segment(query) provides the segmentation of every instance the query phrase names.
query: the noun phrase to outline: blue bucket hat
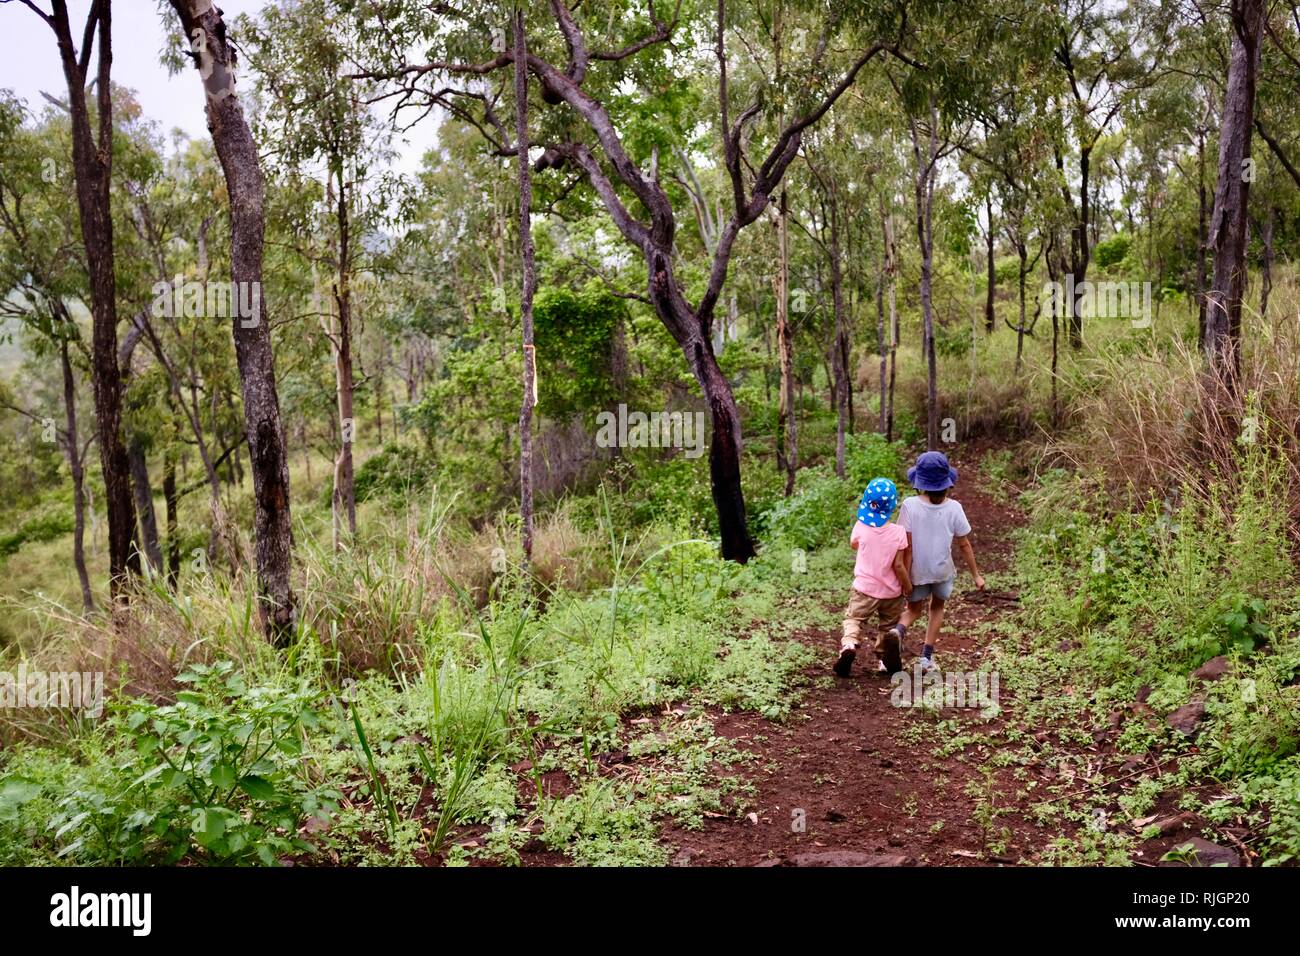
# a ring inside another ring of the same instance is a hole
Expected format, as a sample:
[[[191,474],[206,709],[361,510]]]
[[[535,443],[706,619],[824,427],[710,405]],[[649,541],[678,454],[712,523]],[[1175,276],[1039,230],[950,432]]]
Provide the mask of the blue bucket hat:
[[[943,453],[935,451],[927,451],[919,456],[914,466],[907,471],[907,478],[914,488],[921,491],[941,491],[954,486],[958,477],[958,470],[952,467]]]
[[[858,519],[870,527],[879,528],[886,524],[897,505],[898,495],[895,483],[887,478],[875,477],[864,490],[857,514]]]

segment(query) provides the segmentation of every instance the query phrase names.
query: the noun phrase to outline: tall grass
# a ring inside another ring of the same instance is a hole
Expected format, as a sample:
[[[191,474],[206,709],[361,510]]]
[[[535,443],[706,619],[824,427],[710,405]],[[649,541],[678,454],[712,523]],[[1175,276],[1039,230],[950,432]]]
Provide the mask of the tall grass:
[[[1245,310],[1240,375],[1236,389],[1226,393],[1205,374],[1205,361],[1192,342],[1176,339],[1153,343],[1149,349],[1103,348],[1079,363],[1072,392],[1074,429],[1054,446],[1077,465],[1103,473],[1111,490],[1163,497],[1183,487],[1204,498],[1210,494],[1216,478],[1238,482],[1242,463],[1253,459],[1240,453],[1252,444],[1277,461],[1283,473],[1269,492],[1276,508],[1287,514],[1292,533],[1300,541],[1300,295],[1292,281],[1277,287],[1267,318]]]

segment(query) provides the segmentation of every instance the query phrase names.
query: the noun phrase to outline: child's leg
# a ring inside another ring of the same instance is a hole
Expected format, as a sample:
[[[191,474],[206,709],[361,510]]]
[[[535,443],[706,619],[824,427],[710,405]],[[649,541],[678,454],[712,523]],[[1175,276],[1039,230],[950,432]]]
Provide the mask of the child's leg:
[[[926,601],[922,601],[908,602],[901,616],[901,622],[905,627],[909,627],[917,620],[926,615]]]
[[[892,674],[902,669],[900,633],[895,629],[905,609],[905,598],[901,595],[896,598],[881,601],[878,606],[878,630],[875,645],[875,650],[888,673]]]
[[[943,622],[945,607],[945,599],[933,594],[930,599],[930,606],[927,621],[924,656],[930,656],[938,640]]]
[[[862,625],[875,608],[876,600],[854,589],[844,616],[839,654],[833,669],[839,677],[848,677],[859,645]]]
[[[954,580],[950,580],[934,585],[931,591],[925,641],[922,651],[922,657],[928,660],[932,658],[934,649],[940,634],[943,622],[946,601],[952,594]]]
[[[875,608],[875,600],[864,594],[854,589],[845,612],[842,626],[841,651],[846,649],[856,651],[861,643],[861,629],[867,618]]]

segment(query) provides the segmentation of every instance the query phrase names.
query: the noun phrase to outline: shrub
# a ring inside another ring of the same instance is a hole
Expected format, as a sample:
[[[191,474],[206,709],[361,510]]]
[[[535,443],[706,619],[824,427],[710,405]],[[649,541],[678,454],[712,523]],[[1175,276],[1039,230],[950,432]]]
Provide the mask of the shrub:
[[[398,498],[426,487],[433,468],[416,449],[406,445],[389,443],[378,453],[365,461],[357,471],[355,482],[355,493],[358,501],[387,497]]]
[[[269,687],[249,687],[228,660],[212,666],[197,666],[178,678],[185,688],[174,704],[158,705],[136,698],[106,728],[115,741],[106,757],[113,771],[69,772],[48,794],[57,808],[48,822],[59,845],[56,855],[82,863],[169,864],[185,859],[230,864],[258,862],[272,866],[283,855],[313,849],[296,832],[304,818],[332,810],[339,795],[334,789],[312,786],[298,765],[304,731],[317,725],[314,693]],[[34,783],[18,775],[0,781],[0,790],[32,799]]]
[[[851,529],[856,495],[845,483],[820,469],[805,469],[799,473],[799,489],[796,494],[779,502],[763,515],[763,524],[771,538],[778,539],[793,547],[809,549],[828,544],[837,535],[845,535]]]

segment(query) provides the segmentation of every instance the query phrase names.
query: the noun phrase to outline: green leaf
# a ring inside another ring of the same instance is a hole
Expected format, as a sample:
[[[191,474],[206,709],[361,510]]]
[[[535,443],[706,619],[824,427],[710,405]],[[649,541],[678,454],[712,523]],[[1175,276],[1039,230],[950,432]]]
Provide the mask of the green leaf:
[[[236,779],[236,773],[235,769],[232,765],[223,763],[215,765],[210,774],[210,780],[215,787],[222,789],[227,789],[235,785]]]
[[[198,843],[206,848],[211,848],[221,839],[226,829],[226,821],[221,812],[216,808],[201,808],[196,812],[192,821],[191,828]]]
[[[254,775],[247,775],[239,779],[238,784],[239,789],[254,799],[265,801],[274,801],[280,798],[279,791],[269,781],[262,777]]]

